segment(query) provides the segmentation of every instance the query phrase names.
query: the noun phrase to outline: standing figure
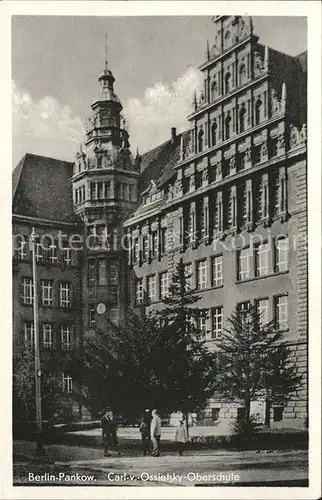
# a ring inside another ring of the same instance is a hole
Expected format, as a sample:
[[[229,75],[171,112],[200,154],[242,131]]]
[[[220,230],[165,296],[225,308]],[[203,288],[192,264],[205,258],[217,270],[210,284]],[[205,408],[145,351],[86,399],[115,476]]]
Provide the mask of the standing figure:
[[[159,457],[160,455],[160,451],[161,429],[161,420],[156,409],[152,410],[152,419],[150,429],[151,438],[153,447],[152,451],[151,456]]]
[[[150,430],[151,419],[150,414],[150,410],[146,409],[143,415],[139,429],[141,434],[143,452],[145,456],[149,454],[151,445]]]
[[[102,419],[101,417],[102,436],[104,448],[104,456],[109,456],[108,451],[109,447],[116,449],[118,444],[117,431],[117,426],[112,413],[109,409],[103,415]]]
[[[185,428],[183,424],[184,424],[183,420],[179,420],[179,425],[176,430],[175,436],[175,440],[177,443],[179,456],[183,455],[184,448],[187,441],[187,433]]]

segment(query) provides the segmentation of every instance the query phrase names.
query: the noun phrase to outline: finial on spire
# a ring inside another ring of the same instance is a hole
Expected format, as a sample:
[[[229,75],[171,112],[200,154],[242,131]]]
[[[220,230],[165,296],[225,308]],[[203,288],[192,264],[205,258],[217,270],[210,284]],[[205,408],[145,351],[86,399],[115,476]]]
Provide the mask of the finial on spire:
[[[107,54],[107,34],[105,31],[105,68],[107,71],[108,67]]]
[[[197,109],[197,94],[195,89],[194,91],[194,95],[193,102],[195,110]]]
[[[211,59],[210,58],[210,52],[209,43],[209,39],[207,39],[207,47],[206,52],[207,60]]]

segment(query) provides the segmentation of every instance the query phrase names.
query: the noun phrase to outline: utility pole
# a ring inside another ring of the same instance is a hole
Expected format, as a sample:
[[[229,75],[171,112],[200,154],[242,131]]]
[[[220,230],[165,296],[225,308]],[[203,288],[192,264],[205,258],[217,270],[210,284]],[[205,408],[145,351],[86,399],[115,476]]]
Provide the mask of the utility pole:
[[[37,434],[37,444],[36,453],[39,457],[44,454],[42,420],[41,397],[41,379],[39,333],[39,318],[38,295],[36,260],[36,238],[35,229],[32,228],[31,238],[32,246],[32,261],[33,283],[33,292],[34,290],[33,299],[34,332],[35,350],[35,386],[36,408]]]

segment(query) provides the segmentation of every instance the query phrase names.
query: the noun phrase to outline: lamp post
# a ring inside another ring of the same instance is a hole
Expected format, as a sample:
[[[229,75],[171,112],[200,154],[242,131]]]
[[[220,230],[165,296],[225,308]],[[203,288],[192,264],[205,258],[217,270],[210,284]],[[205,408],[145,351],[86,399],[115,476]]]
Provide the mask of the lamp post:
[[[31,238],[32,246],[32,262],[33,284],[33,305],[34,327],[35,353],[35,386],[36,408],[37,434],[37,443],[36,454],[39,456],[44,454],[42,420],[41,397],[41,376],[40,357],[39,334],[39,318],[38,295],[37,277],[36,260],[36,238],[35,229],[32,228]]]

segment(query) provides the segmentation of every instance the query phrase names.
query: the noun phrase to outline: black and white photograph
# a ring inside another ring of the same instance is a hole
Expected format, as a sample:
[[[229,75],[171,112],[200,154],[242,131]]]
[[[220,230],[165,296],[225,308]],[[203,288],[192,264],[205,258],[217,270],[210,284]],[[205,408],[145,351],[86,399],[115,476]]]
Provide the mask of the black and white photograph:
[[[186,2],[187,13],[180,2],[92,2],[70,2],[48,2],[48,7],[10,14],[10,59],[12,148],[12,173],[10,261],[3,265],[11,267],[11,331],[6,330],[11,349],[10,390],[11,495],[48,495],[42,487],[63,499],[67,487],[83,487],[82,497],[112,498],[119,486],[118,499],[138,495],[134,487],[148,487],[148,498],[184,498],[239,498],[250,498],[319,498],[319,427],[320,403],[320,227],[312,231],[311,220],[320,220],[320,185],[320,157],[309,150],[311,131],[320,142],[321,94],[307,113],[314,47],[308,41],[312,17],[321,15],[320,2],[281,2],[281,10],[262,13],[255,6],[275,2],[217,2]],[[316,92],[320,93],[321,62],[318,58]],[[159,4],[157,16],[148,4]]]

